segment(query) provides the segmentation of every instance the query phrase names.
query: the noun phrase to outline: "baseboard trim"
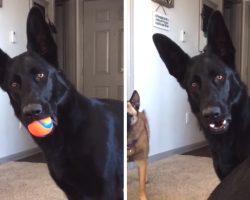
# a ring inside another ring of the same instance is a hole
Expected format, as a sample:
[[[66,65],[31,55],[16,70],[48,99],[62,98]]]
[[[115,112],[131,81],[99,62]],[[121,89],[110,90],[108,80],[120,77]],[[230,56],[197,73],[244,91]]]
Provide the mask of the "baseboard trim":
[[[149,163],[161,160],[170,156],[177,154],[182,154],[201,148],[206,146],[209,144],[205,141],[204,141],[202,142],[201,142],[185,146],[171,150],[157,154],[150,156],[149,155],[148,161]],[[131,169],[137,166],[135,164],[133,161],[132,163],[128,163],[128,169]]]
[[[168,157],[175,154],[183,154],[203,147],[208,145],[206,141],[202,142],[201,142],[189,145],[171,150],[157,154],[151,156],[150,155],[148,160],[150,164],[150,162],[154,162]],[[41,152],[40,148],[37,147],[26,151],[24,151],[14,154],[4,157],[0,158],[0,164],[6,163],[6,162],[19,160],[33,155]],[[132,168],[135,166],[134,163],[128,163],[128,168]]]
[[[6,163],[7,162],[19,160],[33,155],[38,153],[42,151],[37,147],[29,150],[24,151],[14,154],[4,157],[0,158],[0,164]]]
[[[206,146],[209,144],[205,141],[203,142],[201,142],[193,144],[178,148],[164,152],[154,155],[150,156],[149,157],[148,161],[151,162],[157,161],[165,158],[175,154],[182,154],[201,148]]]

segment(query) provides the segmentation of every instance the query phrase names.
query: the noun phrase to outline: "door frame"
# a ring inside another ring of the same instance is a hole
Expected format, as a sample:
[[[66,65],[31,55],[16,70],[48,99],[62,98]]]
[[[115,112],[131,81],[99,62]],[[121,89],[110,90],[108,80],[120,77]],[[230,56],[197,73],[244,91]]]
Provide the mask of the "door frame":
[[[83,94],[83,89],[84,91],[83,84],[83,68],[84,70],[83,61],[83,55],[84,51],[83,42],[84,35],[83,24],[83,18],[84,14],[83,12],[84,0],[76,0],[76,41],[76,82],[76,86],[79,93]]]
[[[126,0],[128,1],[124,1],[124,100],[128,99],[134,89],[134,0]]]
[[[248,83],[248,79],[247,74],[248,76],[248,70],[250,70],[250,66],[247,66],[248,58],[248,51],[250,51],[248,48],[248,46],[250,38],[250,33],[249,33],[246,31],[247,27],[250,22],[250,19],[247,17],[250,16],[250,2],[244,1],[243,4],[243,14],[242,21],[243,19],[242,34],[242,50],[241,63],[241,67],[240,74],[242,79],[246,84]]]

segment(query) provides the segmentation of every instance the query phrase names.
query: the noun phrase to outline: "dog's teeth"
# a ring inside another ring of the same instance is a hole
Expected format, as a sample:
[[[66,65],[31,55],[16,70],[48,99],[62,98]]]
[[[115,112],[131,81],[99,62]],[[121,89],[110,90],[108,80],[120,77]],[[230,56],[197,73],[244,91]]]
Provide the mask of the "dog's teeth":
[[[223,125],[226,125],[226,122],[228,121],[224,120],[223,123]]]
[[[208,125],[212,128],[215,128],[215,124],[210,124]]]

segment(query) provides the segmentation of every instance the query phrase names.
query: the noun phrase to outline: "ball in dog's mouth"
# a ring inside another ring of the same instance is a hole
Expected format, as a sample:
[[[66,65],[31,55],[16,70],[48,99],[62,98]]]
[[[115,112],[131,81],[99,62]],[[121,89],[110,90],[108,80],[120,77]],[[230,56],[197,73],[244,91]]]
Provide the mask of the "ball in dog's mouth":
[[[52,133],[54,129],[55,125],[57,125],[57,119],[56,117],[52,115],[41,119],[35,120],[28,124],[27,127],[28,130],[31,135],[35,137],[44,137]]]
[[[230,121],[229,119],[222,119],[217,121],[211,122],[209,124],[209,128],[212,133],[217,134],[224,133],[227,129],[229,125]]]

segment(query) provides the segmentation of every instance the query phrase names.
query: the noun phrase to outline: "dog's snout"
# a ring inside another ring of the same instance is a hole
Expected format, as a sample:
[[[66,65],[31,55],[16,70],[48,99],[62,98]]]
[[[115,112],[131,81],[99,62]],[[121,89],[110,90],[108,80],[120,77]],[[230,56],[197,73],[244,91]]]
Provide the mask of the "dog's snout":
[[[217,118],[221,117],[221,108],[217,106],[212,106],[214,107],[208,107],[202,110],[202,113],[203,117],[207,119],[208,120],[215,119],[219,119]]]
[[[29,116],[37,116],[42,113],[42,108],[41,104],[29,104],[23,108],[23,111],[24,115]]]

